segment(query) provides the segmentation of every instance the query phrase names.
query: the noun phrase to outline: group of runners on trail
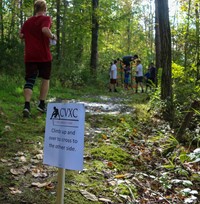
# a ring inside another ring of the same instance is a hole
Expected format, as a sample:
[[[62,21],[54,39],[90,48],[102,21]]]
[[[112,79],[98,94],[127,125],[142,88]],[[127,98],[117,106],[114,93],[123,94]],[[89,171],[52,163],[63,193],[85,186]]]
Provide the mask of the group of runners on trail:
[[[143,70],[144,72],[142,63],[141,65],[141,60],[138,58],[138,54],[133,56],[124,56],[122,60],[118,58],[118,59],[111,62],[110,67],[110,74],[109,72],[110,78],[110,82],[109,91],[112,92],[117,92],[116,86],[117,87],[120,83],[124,88],[126,90],[135,88],[135,93],[138,93],[138,88],[140,87],[142,94],[144,91],[147,92],[149,88],[150,89],[155,86],[156,70],[156,69],[153,63],[150,63],[148,70],[144,75]]]
[[[51,75],[52,61],[52,56],[50,50],[50,43],[55,45],[57,38],[51,31],[52,21],[51,17],[46,15],[47,9],[46,1],[42,0],[37,0],[34,4],[34,15],[24,22],[21,29],[20,28],[19,36],[25,43],[24,61],[25,65],[25,76],[24,95],[25,103],[24,101],[23,116],[26,117],[30,117],[31,111],[30,103],[32,96],[33,92],[33,88],[37,77],[42,78],[41,83],[39,99],[39,103],[36,109],[45,114],[46,108],[45,101],[48,93],[49,87],[49,83]],[[152,63],[149,69],[149,73],[143,75],[143,67],[140,60],[137,55],[132,56],[125,56],[122,60],[118,59],[113,61],[110,66],[110,91],[117,92],[116,86],[120,81],[122,85],[123,83],[125,89],[133,88],[133,75],[135,78],[135,92],[138,92],[138,86],[142,87],[141,88],[141,92],[144,92],[143,77],[147,78],[146,79],[146,92],[149,87],[155,83],[155,68]],[[135,66],[135,71],[132,70]]]

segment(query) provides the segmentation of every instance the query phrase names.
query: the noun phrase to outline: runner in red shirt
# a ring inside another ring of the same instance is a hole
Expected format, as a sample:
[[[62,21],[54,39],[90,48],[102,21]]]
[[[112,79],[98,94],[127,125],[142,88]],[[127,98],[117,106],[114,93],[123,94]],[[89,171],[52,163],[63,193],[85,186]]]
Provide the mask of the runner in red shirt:
[[[23,117],[30,117],[30,103],[34,85],[37,77],[42,77],[39,100],[40,100],[37,109],[42,112],[46,112],[45,101],[48,93],[49,87],[49,83],[51,72],[52,58],[50,50],[50,40],[57,40],[56,36],[50,30],[52,22],[51,18],[48,16],[46,16],[46,2],[43,0],[37,0],[34,5],[34,11],[35,15],[27,20],[23,25],[20,32],[20,38],[25,40],[25,52],[24,56],[25,66],[25,78],[26,82],[24,86],[24,91],[25,103],[23,113]]]

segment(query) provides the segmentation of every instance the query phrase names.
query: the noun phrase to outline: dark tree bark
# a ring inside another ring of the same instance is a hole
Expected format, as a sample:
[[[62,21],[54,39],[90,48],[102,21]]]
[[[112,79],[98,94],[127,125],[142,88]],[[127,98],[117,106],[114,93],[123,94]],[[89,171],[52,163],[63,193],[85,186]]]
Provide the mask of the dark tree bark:
[[[188,59],[188,47],[189,43],[188,40],[189,34],[190,30],[189,32],[190,22],[190,18],[191,14],[190,16],[191,10],[191,0],[189,0],[188,5],[187,21],[187,25],[185,34],[185,38],[184,53],[184,63],[185,71],[186,69],[187,71]],[[186,71],[184,72],[187,73]]]
[[[160,0],[155,0],[155,42],[156,58],[156,88],[158,84],[157,76],[158,70],[160,67],[161,69],[161,49],[160,34],[159,29],[158,14],[158,1]]]
[[[162,70],[161,89],[161,100],[165,101],[166,105],[166,106],[163,112],[164,119],[170,122],[171,125],[173,125],[174,113],[173,103],[172,84],[172,80],[171,59],[171,33],[169,20],[168,1],[169,0],[158,0],[157,2],[157,6],[159,29],[160,38],[161,52],[161,66]]]
[[[57,2],[56,8],[57,7],[56,22],[56,28],[57,42],[56,46],[57,54],[56,52],[57,56],[57,59],[60,60],[60,4],[61,4],[60,0],[55,1]]]
[[[200,22],[199,11],[199,3],[196,3],[195,6],[196,23],[196,58],[197,66],[196,64],[197,68],[196,81],[198,82],[200,79],[200,52],[199,48],[200,44],[200,24],[199,20]]]
[[[4,32],[3,17],[3,2],[4,1],[0,0],[0,30],[1,42],[5,41],[4,40]]]
[[[75,40],[76,44],[74,45],[75,51],[76,49],[75,60],[77,64],[81,64],[82,63],[82,59],[84,48],[84,44],[83,46],[84,39],[81,37],[83,37],[82,34],[82,26],[84,25],[80,25],[79,29],[80,30],[76,32],[77,36],[76,34]],[[74,7],[76,12],[80,12],[81,15],[85,15],[84,13],[84,9],[80,8],[80,0],[74,0]]]
[[[92,0],[92,32],[91,49],[91,56],[90,65],[92,74],[96,75],[97,66],[98,60],[98,34],[99,26],[97,12],[98,7],[99,3],[99,0]]]
[[[151,45],[149,45],[151,53],[150,55],[153,60],[154,53],[153,55],[154,51],[154,47],[155,49],[154,44],[154,36],[153,38],[154,34],[153,30],[154,28],[154,13],[152,11],[152,0],[150,0],[149,3],[150,10],[149,13],[149,22],[150,26],[149,24],[148,28],[149,26],[148,31],[149,29],[148,33],[149,43]]]
[[[176,137],[179,142],[185,142],[186,140],[186,138],[184,138],[184,133],[186,129],[187,127],[188,129],[189,123],[190,123],[195,112],[196,109],[197,111],[200,107],[200,101],[196,100],[191,104],[191,106],[189,110],[185,116],[185,117],[181,125],[181,126],[178,131]]]
[[[66,19],[65,19],[67,15],[67,11],[68,3],[69,2],[65,1],[63,3],[64,8],[63,9],[63,18],[62,29],[60,31],[62,37],[60,41],[61,43],[61,54],[60,52],[61,56],[60,57],[65,60],[67,57],[67,53],[64,51],[67,49],[66,36],[67,36],[66,33],[67,29],[65,28],[67,28]]]
[[[17,16],[16,14],[17,2],[15,1],[13,1],[11,5],[12,14],[9,28],[8,29],[8,39],[11,41],[12,40],[14,36],[14,32],[16,25]]]
[[[127,32],[128,36],[127,42],[128,46],[127,51],[130,55],[131,52],[130,49],[131,51],[130,47],[131,43],[131,16],[128,20],[127,28]]]
[[[23,11],[22,6],[23,4],[22,0],[19,1],[20,11],[20,27],[22,27],[24,21],[23,18]]]

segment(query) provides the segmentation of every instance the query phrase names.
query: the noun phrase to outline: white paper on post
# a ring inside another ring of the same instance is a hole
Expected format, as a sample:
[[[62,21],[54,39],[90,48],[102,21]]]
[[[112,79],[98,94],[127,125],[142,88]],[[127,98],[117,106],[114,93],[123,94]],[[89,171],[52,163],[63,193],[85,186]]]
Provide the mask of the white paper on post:
[[[58,103],[49,103],[47,107],[46,126],[45,131],[44,152],[44,156],[43,163],[48,165],[71,170],[83,170],[83,163],[84,141],[84,133],[85,113],[85,109],[83,104],[70,103],[66,104]]]

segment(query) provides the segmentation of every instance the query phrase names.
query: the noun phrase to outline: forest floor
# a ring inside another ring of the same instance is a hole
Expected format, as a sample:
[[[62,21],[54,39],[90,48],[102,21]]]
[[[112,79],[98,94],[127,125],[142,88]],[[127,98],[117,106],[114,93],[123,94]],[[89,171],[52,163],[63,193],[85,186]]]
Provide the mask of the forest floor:
[[[87,204],[91,203],[98,204],[104,203],[123,204],[132,204],[139,203],[143,204],[166,203],[200,203],[200,171],[199,162],[200,148],[189,146],[185,147],[178,143],[174,136],[174,130],[157,115],[152,115],[148,102],[150,96],[145,93],[134,94],[132,90],[128,91],[121,90],[117,93],[107,93],[107,91],[88,90],[83,92],[83,90],[64,90],[58,94],[57,88],[51,90],[49,98],[50,102],[60,102],[64,103],[73,102],[84,103],[86,109],[84,143],[84,169],[80,171],[66,170],[65,175],[65,192],[64,203],[69,204]],[[19,204],[23,203],[30,204],[52,204],[56,202],[58,168],[49,166],[43,164],[43,155],[45,127],[45,115],[38,113],[36,109],[37,100],[33,97],[32,110],[32,117],[27,119],[22,118],[22,109],[23,99],[20,87],[10,92],[0,92],[0,146],[1,150],[0,155],[0,203],[5,204]]]

